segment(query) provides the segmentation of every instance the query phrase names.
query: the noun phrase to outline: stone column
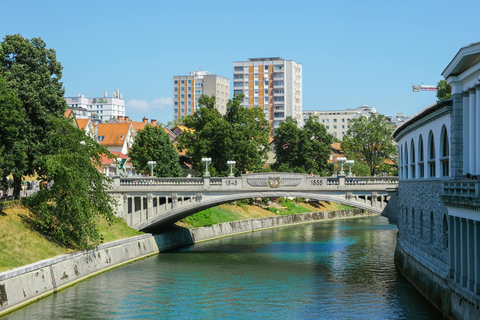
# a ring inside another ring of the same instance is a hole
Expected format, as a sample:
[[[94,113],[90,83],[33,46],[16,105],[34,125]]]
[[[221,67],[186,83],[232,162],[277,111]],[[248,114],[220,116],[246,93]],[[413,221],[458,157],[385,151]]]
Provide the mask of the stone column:
[[[129,206],[128,200],[129,198],[127,194],[123,194],[123,214],[122,218],[126,221],[127,221],[128,213],[128,204]]]
[[[480,174],[480,146],[477,145],[480,143],[480,85],[476,85],[476,104],[475,108],[476,112],[475,130],[476,144],[476,170],[475,174]]]
[[[461,257],[460,252],[461,252],[460,241],[460,221],[458,217],[454,217],[454,252],[455,258],[454,256],[455,265],[454,269],[455,275],[455,281],[460,284]]]
[[[467,92],[463,92],[463,147],[464,145],[463,152],[463,173],[464,175],[469,172],[470,167],[469,166],[469,93]]]
[[[460,230],[461,236],[460,243],[461,255],[460,253],[461,263],[461,285],[465,287],[467,286],[468,270],[467,265],[468,261],[467,259],[468,255],[467,248],[467,232],[466,219],[462,218],[460,220]]]
[[[448,238],[449,244],[449,277],[454,280],[455,274],[455,253],[454,249],[455,233],[454,219],[452,216],[448,216],[448,221],[447,219],[449,234]],[[432,237],[433,237],[433,234],[430,234],[430,237]],[[432,241],[432,239],[430,238],[430,241]]]
[[[153,195],[150,193],[148,193],[147,196],[147,209],[145,219],[147,222],[148,220],[150,218],[148,217],[153,215]]]
[[[473,289],[476,295],[480,294],[480,225],[478,221],[473,221],[474,237],[474,244],[473,248],[474,252],[474,287]]]
[[[474,233],[472,220],[468,219],[464,222],[466,223],[467,235],[467,287],[469,290],[473,290],[474,280],[475,277],[474,272],[475,265],[474,264],[474,236],[473,231]]]
[[[476,140],[476,128],[475,130],[476,122],[476,90],[472,88],[469,92],[469,131],[468,129],[469,135],[469,171],[472,175],[477,173],[476,162],[475,155],[476,157],[476,147],[477,149]]]

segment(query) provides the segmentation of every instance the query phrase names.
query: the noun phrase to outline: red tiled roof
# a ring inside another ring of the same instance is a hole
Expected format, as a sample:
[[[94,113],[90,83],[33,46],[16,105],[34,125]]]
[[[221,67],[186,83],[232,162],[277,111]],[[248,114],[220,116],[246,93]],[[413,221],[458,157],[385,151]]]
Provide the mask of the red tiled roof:
[[[86,128],[87,125],[90,120],[88,119],[76,119],[77,124],[80,129],[82,129]]]
[[[104,146],[119,146],[123,145],[126,138],[129,132],[132,123],[104,123],[97,125],[98,131],[98,135],[99,143]]]
[[[115,163],[115,159],[117,158],[121,158],[123,159],[128,158],[128,156],[120,152],[111,152],[114,156],[114,158],[113,159],[109,159],[106,155],[102,156],[102,164],[106,165],[113,164]],[[127,162],[129,162],[128,160]]]

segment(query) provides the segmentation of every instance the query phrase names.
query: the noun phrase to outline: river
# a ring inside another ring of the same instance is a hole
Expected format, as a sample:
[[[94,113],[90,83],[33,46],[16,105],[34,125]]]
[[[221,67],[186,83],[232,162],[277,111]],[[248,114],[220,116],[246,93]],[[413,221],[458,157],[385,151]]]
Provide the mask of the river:
[[[217,318],[242,319],[441,319],[441,315],[435,311],[395,269],[393,259],[397,229],[380,216],[314,223],[267,230],[204,242],[144,259],[93,277],[5,316],[4,319],[134,319],[149,318],[188,319],[212,319]]]

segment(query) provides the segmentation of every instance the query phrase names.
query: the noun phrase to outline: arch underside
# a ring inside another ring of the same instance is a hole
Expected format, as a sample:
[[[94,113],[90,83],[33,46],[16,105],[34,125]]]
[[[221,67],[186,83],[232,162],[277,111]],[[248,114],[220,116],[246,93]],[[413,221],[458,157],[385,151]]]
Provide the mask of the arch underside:
[[[281,197],[300,198],[329,202],[334,202],[370,211],[371,212],[381,214],[387,202],[384,200],[384,206],[377,205],[373,207],[371,199],[366,200],[371,194],[361,194],[366,198],[356,201],[354,196],[350,200],[346,198],[345,194],[341,195],[333,195],[317,193],[296,192],[286,191],[273,191],[271,192],[263,192],[241,193],[211,196],[206,196],[200,201],[183,205],[179,204],[177,207],[159,214],[146,221],[140,223],[133,227],[138,230],[149,232],[153,232],[167,227],[178,221],[203,210],[223,204],[245,199],[256,198],[260,197],[265,198]],[[377,196],[386,196],[388,193],[379,192]]]

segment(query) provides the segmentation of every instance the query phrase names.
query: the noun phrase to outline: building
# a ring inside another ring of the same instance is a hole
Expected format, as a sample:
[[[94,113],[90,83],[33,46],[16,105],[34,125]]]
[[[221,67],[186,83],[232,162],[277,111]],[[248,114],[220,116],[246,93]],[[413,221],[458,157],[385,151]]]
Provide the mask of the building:
[[[216,107],[221,114],[225,114],[227,103],[230,97],[230,81],[228,78],[217,75],[212,75],[207,71],[192,71],[189,75],[183,76],[173,76],[173,119],[178,120],[187,115],[192,115],[199,107],[198,100],[202,94],[210,96],[213,95],[216,97]]]
[[[101,121],[107,121],[114,117],[125,116],[125,103],[121,94],[118,88],[113,93],[113,97],[108,97],[106,91],[104,92],[104,96],[100,98],[87,98],[80,94],[75,97],[65,97],[68,106],[74,113],[77,119],[82,119],[89,118]]]
[[[306,122],[310,117],[315,116],[318,118],[318,122],[322,123],[326,128],[328,133],[332,134],[335,137],[341,141],[343,137],[350,127],[349,122],[353,119],[358,118],[363,115],[369,117],[372,113],[376,113],[376,109],[367,105],[364,105],[355,109],[338,110],[318,111],[303,111],[304,122]]]
[[[457,319],[480,319],[480,145],[478,140],[480,135],[480,43],[474,43],[459,50],[442,74],[448,84],[452,86],[452,100],[439,101],[429,106],[409,119],[394,131],[393,136],[398,143],[399,155],[399,178],[397,219],[398,231],[395,261],[398,268],[414,286],[448,318]]]
[[[297,120],[299,127],[303,126],[302,103],[302,65],[292,60],[286,60],[278,58],[252,58],[247,61],[238,61],[234,62],[234,94],[244,94],[243,105],[247,107],[260,107],[264,112],[272,128],[272,134],[287,117],[291,117]]]

